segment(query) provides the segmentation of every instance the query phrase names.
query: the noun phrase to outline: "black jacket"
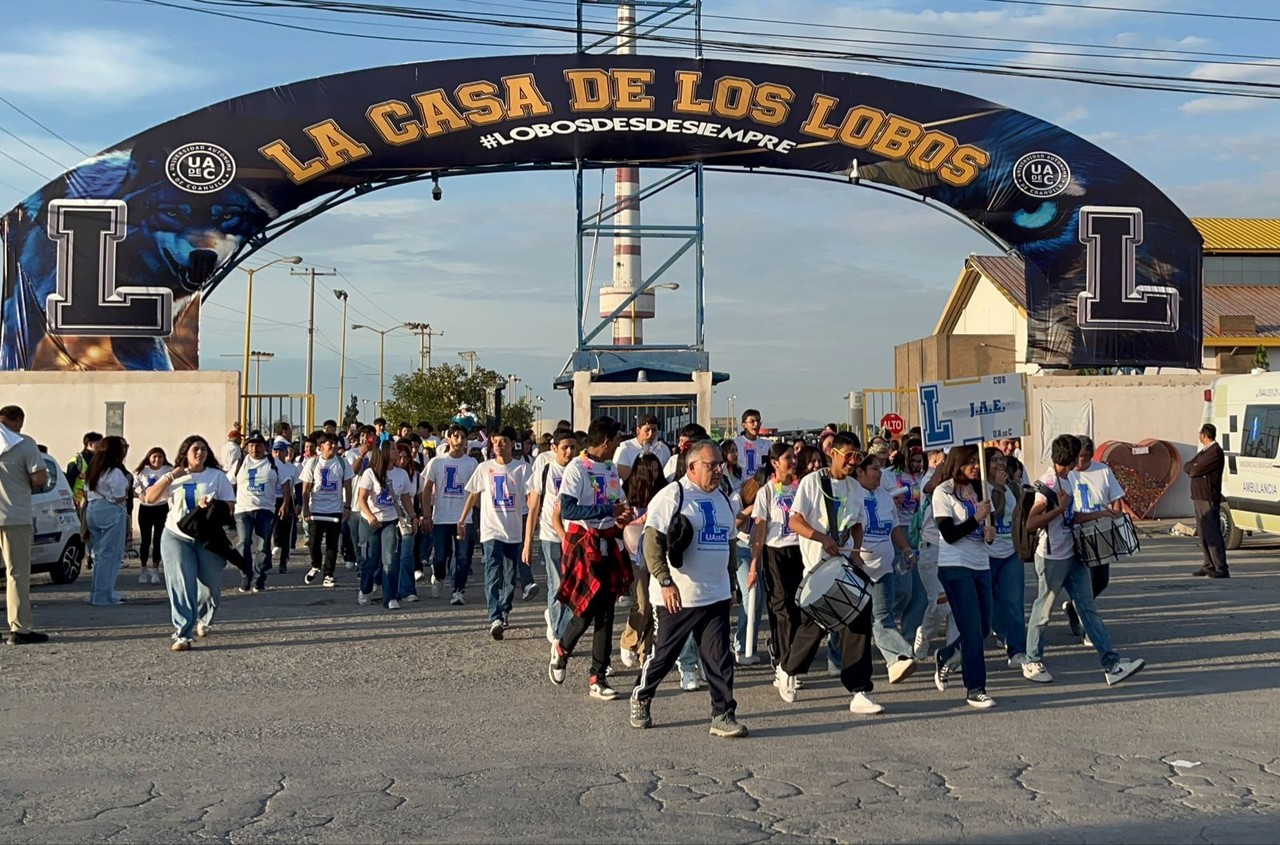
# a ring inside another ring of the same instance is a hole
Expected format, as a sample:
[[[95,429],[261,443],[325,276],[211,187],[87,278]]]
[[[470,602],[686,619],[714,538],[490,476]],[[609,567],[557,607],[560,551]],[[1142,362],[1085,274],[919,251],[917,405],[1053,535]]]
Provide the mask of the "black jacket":
[[[204,544],[206,548],[221,557],[248,575],[249,569],[240,552],[233,546],[226,529],[235,527],[230,503],[219,500],[215,500],[206,507],[195,508],[179,521],[178,528],[182,533]]]
[[[1222,478],[1224,467],[1224,455],[1220,446],[1215,442],[1202,450],[1190,461],[1184,465],[1184,472],[1189,476],[1191,484],[1191,496],[1193,500],[1205,501],[1215,504],[1222,502]]]

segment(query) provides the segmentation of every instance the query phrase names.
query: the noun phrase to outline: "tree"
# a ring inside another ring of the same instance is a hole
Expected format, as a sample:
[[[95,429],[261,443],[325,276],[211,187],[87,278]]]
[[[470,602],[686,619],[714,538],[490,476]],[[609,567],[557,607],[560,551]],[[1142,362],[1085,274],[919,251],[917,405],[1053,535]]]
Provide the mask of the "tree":
[[[359,410],[359,403],[357,395],[351,394],[349,403],[344,410],[341,422],[341,427],[345,430],[349,425],[358,420]]]
[[[534,415],[534,408],[522,397],[514,404],[504,404],[502,411],[502,422],[504,426],[512,426],[518,431],[533,429]]]
[[[1256,349],[1252,365],[1254,369],[1259,369],[1265,371],[1269,371],[1268,353],[1264,346],[1260,345]]]
[[[505,379],[497,373],[484,367],[477,367],[471,376],[463,365],[445,364],[436,366],[425,372],[413,372],[394,376],[391,383],[391,397],[385,404],[382,415],[393,424],[403,420],[412,423],[422,420],[429,421],[438,428],[444,427],[456,414],[460,404],[466,403],[482,421],[492,409],[489,399],[491,386],[505,384]]]

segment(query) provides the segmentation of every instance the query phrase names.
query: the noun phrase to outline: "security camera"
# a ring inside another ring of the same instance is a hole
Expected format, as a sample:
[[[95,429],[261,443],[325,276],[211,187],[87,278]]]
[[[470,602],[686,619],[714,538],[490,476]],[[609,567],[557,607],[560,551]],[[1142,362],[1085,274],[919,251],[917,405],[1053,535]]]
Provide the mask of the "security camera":
[[[442,189],[438,183],[433,186],[431,193],[433,200],[438,201],[442,200],[443,193]]]

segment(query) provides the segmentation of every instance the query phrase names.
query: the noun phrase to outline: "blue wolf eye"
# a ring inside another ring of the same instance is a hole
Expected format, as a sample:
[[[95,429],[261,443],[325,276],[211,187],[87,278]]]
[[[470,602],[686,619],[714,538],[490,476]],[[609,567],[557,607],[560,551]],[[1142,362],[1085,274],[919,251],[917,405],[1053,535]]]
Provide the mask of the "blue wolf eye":
[[[1035,211],[1029,212],[1019,209],[1013,213],[1012,219],[1015,224],[1025,229],[1037,229],[1049,225],[1057,214],[1057,203],[1045,200]]]

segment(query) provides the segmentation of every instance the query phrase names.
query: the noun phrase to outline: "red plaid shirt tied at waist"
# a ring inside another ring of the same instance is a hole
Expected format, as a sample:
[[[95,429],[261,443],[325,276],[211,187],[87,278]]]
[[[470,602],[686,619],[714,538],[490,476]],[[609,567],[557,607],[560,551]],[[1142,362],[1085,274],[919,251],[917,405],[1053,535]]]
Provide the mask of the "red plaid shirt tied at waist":
[[[576,523],[571,523],[562,548],[562,562],[563,578],[555,598],[567,606],[575,616],[582,616],[600,591],[604,590],[615,597],[628,594],[633,578],[632,567],[622,544],[622,530],[615,525],[606,529],[586,529]]]

